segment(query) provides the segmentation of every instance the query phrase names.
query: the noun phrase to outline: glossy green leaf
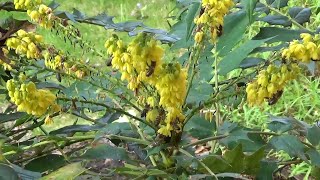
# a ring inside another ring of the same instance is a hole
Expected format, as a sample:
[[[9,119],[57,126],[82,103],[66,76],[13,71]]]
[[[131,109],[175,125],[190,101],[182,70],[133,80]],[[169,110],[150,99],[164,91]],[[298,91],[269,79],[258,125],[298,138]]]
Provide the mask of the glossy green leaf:
[[[266,61],[265,59],[261,58],[251,57],[247,57],[249,58],[245,58],[241,63],[239,66],[240,66],[240,68],[244,69],[254,67],[261,64],[262,63]]]
[[[40,179],[41,180],[60,180],[73,179],[80,175],[81,174],[86,171],[86,169],[82,167],[81,162],[76,162],[78,163],[73,163],[63,167],[59,169]]]
[[[302,24],[310,21],[311,13],[311,9],[309,8],[297,7],[293,7],[289,9],[289,13],[290,17],[291,17],[300,24]]]
[[[315,146],[319,145],[320,141],[319,134],[320,136],[320,129],[319,127],[314,125],[315,126],[313,126],[310,128],[308,128],[307,133],[307,138],[310,143]]]
[[[267,16],[266,16],[260,19],[260,21],[262,21],[266,22],[271,25],[281,25],[285,27],[291,26],[292,23],[291,22],[288,18],[289,17],[278,15],[269,15]]]
[[[282,8],[288,5],[288,0],[266,0],[266,3],[272,6],[273,7],[277,8],[278,9]]]
[[[210,121],[204,119],[204,117],[200,117],[199,115],[196,115],[192,117],[185,126],[184,130],[190,134],[194,137],[199,138],[204,138],[209,137],[214,135],[215,126],[215,122],[214,121],[210,122]]]
[[[6,123],[4,122],[14,121],[21,118],[26,116],[28,114],[21,112],[15,112],[17,113],[6,114],[0,113],[0,123]]]
[[[262,180],[273,180],[273,174],[276,169],[278,169],[278,166],[276,162],[275,161],[271,161],[263,160],[265,161],[261,161],[260,167],[261,167],[259,172],[257,176],[257,179]]]
[[[189,39],[195,26],[194,20],[197,15],[199,11],[201,6],[200,2],[195,2],[191,5],[190,6],[186,16],[187,30],[186,29],[187,34],[186,38]]]
[[[271,38],[272,39],[270,39],[266,41],[267,43],[282,42],[287,42],[291,41],[295,39],[300,39],[300,35],[302,32],[306,32],[307,31],[295,30],[287,29],[283,28],[273,27],[262,27],[261,29],[260,27],[260,32],[252,39],[257,40],[262,40],[267,38]],[[276,37],[274,38],[271,37]]]
[[[240,11],[229,14],[225,18],[225,20],[223,33],[221,37],[219,37],[217,44],[217,53],[218,51],[220,57],[223,57],[227,55],[235,46],[237,44],[243,39],[243,36],[249,24],[249,20],[247,15],[245,11]]]
[[[87,150],[81,157],[83,159],[106,159],[119,160],[130,161],[130,159],[128,155],[128,152],[123,148],[118,147],[114,147],[110,145],[106,144],[102,144]]]
[[[269,38],[261,40],[250,40],[241,45],[237,48],[231,52],[222,59],[218,65],[219,73],[221,75],[225,75],[231,71],[240,67],[241,62],[256,48],[259,47],[269,40],[271,39]]]
[[[25,165],[25,169],[32,171],[38,172],[53,171],[65,165],[66,165],[67,162],[66,161],[62,155],[54,154],[51,154],[44,156],[37,158],[36,158],[29,162]]]
[[[306,158],[304,154],[304,146],[301,142],[296,136],[290,135],[284,134],[286,135],[276,136],[272,137],[270,141],[270,145],[272,145],[272,147],[278,151],[282,150],[289,154],[292,157],[299,157],[303,159],[307,159]]]
[[[319,151],[318,151],[314,149],[309,149],[306,153],[309,157],[311,161],[311,164],[314,166],[320,167],[320,155]]]
[[[250,23],[252,23],[254,20],[254,15],[253,17],[254,10],[258,1],[259,0],[242,0],[241,3],[244,7],[246,11],[246,13],[248,17]]]

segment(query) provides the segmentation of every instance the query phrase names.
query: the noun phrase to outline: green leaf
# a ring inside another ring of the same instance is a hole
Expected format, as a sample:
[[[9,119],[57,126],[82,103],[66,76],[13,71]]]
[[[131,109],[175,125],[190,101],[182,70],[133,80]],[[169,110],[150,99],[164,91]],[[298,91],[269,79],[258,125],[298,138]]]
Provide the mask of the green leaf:
[[[102,144],[87,150],[81,157],[81,158],[86,159],[108,159],[117,160],[130,161],[128,154],[128,152],[123,148],[118,147],[114,147],[110,145],[104,144]]]
[[[7,165],[3,164],[0,163],[0,179],[7,180],[20,180],[19,176],[18,175],[13,168]]]
[[[265,147],[263,147],[261,148],[252,154],[248,156],[245,157],[244,161],[245,173],[247,174],[254,175],[258,174],[258,173],[260,169],[261,161],[264,157],[264,155]]]
[[[311,13],[311,9],[309,8],[297,7],[293,7],[289,9],[289,15],[300,24],[302,25],[302,24],[310,21]]]
[[[287,42],[291,41],[295,39],[300,39],[300,34],[307,31],[298,30],[294,30],[282,28],[274,27],[262,27],[261,29],[260,27],[260,32],[252,39],[257,40],[264,40],[262,39],[272,38],[265,42],[267,43],[282,42]],[[274,38],[271,37],[276,37]]]
[[[278,166],[276,162],[274,161],[270,161],[264,160],[266,161],[261,161],[260,168],[261,166],[259,173],[257,177],[257,179],[262,180],[273,180],[273,173],[277,168],[278,170]]]
[[[232,167],[227,160],[225,160],[222,156],[216,155],[209,155],[201,160],[204,164],[210,168],[214,173],[225,172],[232,168]],[[201,165],[199,170],[202,172],[207,172]]]
[[[40,173],[27,170],[24,169],[16,165],[12,164],[10,166],[16,171],[20,179],[32,179],[32,180],[38,179],[42,176],[41,175]]]
[[[240,144],[230,151],[226,151],[224,155],[224,159],[233,167],[229,169],[228,170],[227,172],[232,172],[241,173],[245,170],[244,161],[245,156],[243,152],[242,146],[243,145]]]
[[[50,154],[48,155],[36,158],[26,164],[25,167],[28,170],[42,173],[46,171],[53,171],[63,166],[67,163],[63,156],[56,154]]]
[[[188,13],[187,11],[186,20],[185,18],[187,25],[187,31],[186,29],[187,34],[186,38],[189,39],[191,35],[195,25],[194,20],[197,15],[199,11],[201,6],[200,2],[194,2],[189,8]]]
[[[286,135],[276,136],[272,137],[269,143],[273,146],[273,148],[277,150],[278,151],[282,150],[289,154],[292,157],[299,157],[303,159],[307,159],[306,158],[304,154],[304,146],[298,138],[292,135],[290,135],[284,134]]]
[[[65,134],[80,132],[86,132],[95,131],[102,128],[101,126],[93,125],[95,126],[87,125],[72,125],[68,126],[65,126],[61,128],[50,132],[50,135]]]
[[[41,180],[60,180],[73,179],[80,175],[81,174],[86,171],[86,169],[82,167],[81,162],[76,162],[78,163],[73,163],[63,167],[59,169],[40,179]]]
[[[115,122],[110,124],[109,124],[102,129],[99,130],[96,135],[96,139],[103,137],[107,135],[121,135],[128,136],[132,135],[132,131],[131,127],[129,123],[121,123]]]
[[[266,22],[271,25],[281,25],[285,27],[291,26],[292,24],[290,20],[289,21],[288,17],[279,15],[269,15],[267,16],[266,16],[260,19],[260,21],[262,21]]]
[[[7,114],[0,113],[0,123],[6,123],[4,122],[14,121],[23,117],[27,115],[26,113],[18,112],[15,113]]]
[[[240,67],[241,62],[247,57],[249,53],[253,51],[255,48],[259,47],[267,41],[271,39],[269,38],[261,40],[250,40],[241,45],[237,48],[231,52],[222,59],[218,65],[219,73],[221,75],[225,75],[231,71],[235,69]]]
[[[242,0],[241,2],[243,5],[246,11],[246,13],[248,17],[250,24],[253,22],[254,22],[254,17],[253,19],[254,15],[253,17],[254,10],[258,1],[259,0]]]
[[[279,9],[284,7],[288,5],[288,0],[266,0],[266,3],[270,5],[275,8]]]
[[[247,57],[249,58],[245,58],[241,63],[239,66],[241,67],[239,68],[245,69],[249,68],[254,67],[261,64],[261,63],[266,61],[265,59],[261,58],[251,57]]]
[[[320,141],[319,134],[320,136],[320,128],[317,126],[316,125],[312,126],[313,127],[307,129],[307,138],[310,143],[315,146],[319,145]]]
[[[317,150],[313,149],[309,149],[306,153],[309,157],[311,161],[311,164],[315,166],[320,167],[320,154]]]
[[[195,115],[189,120],[184,129],[184,131],[188,132],[192,136],[196,138],[200,138],[200,139],[212,136],[214,135],[215,126],[215,122],[213,121],[211,122],[206,120],[198,115]]]
[[[224,57],[226,55],[233,49],[236,44],[240,42],[243,38],[243,36],[249,24],[249,20],[247,15],[245,11],[240,11],[229,14],[225,17],[224,30],[222,31],[224,31],[221,37],[219,37],[217,44],[217,53],[218,51],[220,57]]]

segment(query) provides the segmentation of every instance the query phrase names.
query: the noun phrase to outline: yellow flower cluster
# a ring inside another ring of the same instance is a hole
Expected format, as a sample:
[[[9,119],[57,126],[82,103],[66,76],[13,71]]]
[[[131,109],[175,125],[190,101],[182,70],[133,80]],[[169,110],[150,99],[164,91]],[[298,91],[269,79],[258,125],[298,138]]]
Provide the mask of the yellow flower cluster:
[[[57,97],[48,90],[40,89],[38,90],[33,82],[30,82],[26,84],[22,83],[20,86],[20,82],[19,82],[12,79],[7,82],[6,86],[9,92],[9,96],[10,96],[12,102],[16,104],[18,106],[17,110],[22,112],[26,112],[29,114],[34,115],[39,117],[47,113],[52,113],[60,111],[60,106],[55,102]],[[19,79],[23,80],[22,78]]]
[[[43,4],[42,5],[42,0],[14,0],[15,9],[18,9],[27,10],[27,13],[30,17],[32,21],[36,22],[42,27],[47,28],[51,28],[53,24],[52,18],[53,20],[54,16],[52,12],[52,9],[47,6]]]
[[[283,64],[279,67],[278,67],[274,65],[270,64],[266,70],[264,70],[260,71],[258,75],[256,80],[248,84],[246,89],[247,95],[247,100],[249,104],[249,105],[253,106],[254,105],[260,105],[266,100],[270,99],[280,91],[282,91],[285,85],[291,80],[295,79],[299,73],[300,69],[298,65],[295,63],[293,63],[288,65],[284,64]]]
[[[159,128],[157,133],[167,136],[171,136],[173,131],[178,132],[185,118],[182,112],[182,107],[186,95],[187,73],[185,69],[183,69],[179,63],[171,63],[167,64],[163,63],[162,57],[164,53],[164,51],[157,41],[150,35],[143,33],[138,35],[135,39],[126,46],[119,38],[114,36],[108,40],[105,44],[108,54],[112,56],[112,67],[118,70],[121,74],[121,79],[129,81],[128,88],[135,91],[138,89],[141,82],[156,89],[157,95],[153,95],[147,98],[146,97],[146,102],[150,108],[146,114],[146,120],[155,123]],[[164,118],[159,117],[162,111],[166,112]],[[160,120],[162,122],[156,122],[156,120]]]
[[[302,33],[301,35],[302,41],[295,40],[291,42],[288,48],[284,49],[282,53],[282,57],[287,60],[301,61],[302,62],[307,63],[311,61],[312,60],[320,60],[320,38],[319,34],[313,36],[307,33]]]
[[[224,16],[229,12],[230,8],[234,5],[233,0],[202,0],[202,3],[203,13],[199,15],[200,16],[195,19],[195,22],[198,26],[199,27],[198,31],[195,36],[195,41],[199,43],[200,42],[201,42],[206,31],[206,30],[210,30],[211,38],[214,42],[218,36],[222,33],[222,29],[224,24]]]
[[[120,71],[122,80],[128,80],[128,88],[132,90],[138,90],[139,86],[142,81],[146,81],[152,84],[154,84],[161,70],[162,63],[161,59],[163,55],[163,49],[159,46],[157,41],[150,36],[143,33],[137,36],[127,47],[122,40],[115,36],[106,41],[105,46],[107,49],[108,54],[112,56],[112,67]]]
[[[20,9],[24,10],[28,9],[32,9],[41,4],[42,2],[42,0],[14,0],[15,9]]]
[[[27,32],[23,30],[19,30],[16,34],[16,37],[12,37],[8,39],[7,38],[6,44],[9,50],[12,49],[14,49],[17,54],[22,55],[27,55],[25,56],[29,59],[38,58],[41,56],[41,51],[38,47],[39,45],[43,40],[42,36],[36,34],[31,32]]]

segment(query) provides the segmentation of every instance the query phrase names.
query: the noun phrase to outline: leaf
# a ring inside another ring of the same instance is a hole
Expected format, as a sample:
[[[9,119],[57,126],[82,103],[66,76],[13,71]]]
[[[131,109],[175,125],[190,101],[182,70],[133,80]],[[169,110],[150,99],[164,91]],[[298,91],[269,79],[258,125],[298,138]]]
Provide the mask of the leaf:
[[[108,159],[117,160],[130,161],[128,154],[128,152],[123,148],[118,147],[114,147],[110,145],[104,144],[102,144],[87,150],[81,157],[81,158],[86,159]]]
[[[38,179],[42,176],[41,175],[40,173],[27,170],[24,169],[16,165],[12,164],[11,166],[17,173],[21,180],[22,179],[26,179],[30,180],[29,179],[33,180]]]
[[[65,87],[59,84],[48,82],[39,82],[41,83],[37,83],[36,86],[38,89],[47,89],[45,88],[50,89],[54,89],[63,90]]]
[[[5,164],[0,163],[0,179],[7,180],[18,180],[20,179],[18,175],[14,170],[13,168]]]
[[[299,157],[303,159],[307,159],[306,158],[304,154],[304,146],[296,136],[290,135],[284,134],[286,135],[276,136],[272,137],[269,143],[273,146],[272,147],[278,151],[282,150],[289,154],[292,157]]]
[[[250,53],[252,54],[257,53],[261,53],[271,51],[278,51],[285,47],[287,47],[287,44],[283,43],[282,44],[274,46],[263,47],[259,47],[255,49]]]
[[[82,167],[81,162],[76,162],[78,163],[73,163],[63,167],[59,169],[40,179],[41,180],[60,180],[73,179],[80,175],[81,174],[86,171],[86,169]]]
[[[232,167],[227,160],[225,160],[222,156],[216,155],[209,155],[201,160],[204,164],[210,168],[214,173],[225,172],[232,168]],[[202,172],[207,172],[207,170],[206,170],[201,166],[199,170]]]
[[[49,7],[53,10],[57,9],[60,5],[59,3],[58,3],[54,0],[47,6]]]
[[[310,21],[311,11],[311,9],[309,8],[297,7],[293,7],[289,9],[289,13],[290,17],[291,17],[300,24],[302,25],[302,24]]]
[[[54,154],[50,154],[48,155],[36,158],[26,164],[25,167],[28,170],[42,173],[46,171],[53,171],[65,165],[66,165],[67,162],[66,161],[62,155]]]
[[[96,126],[86,125],[68,125],[70,126],[66,126],[56,130],[52,131],[49,133],[50,135],[65,134],[80,132],[86,132],[95,131],[102,128],[103,127],[99,126],[94,125]]]
[[[292,24],[290,20],[289,21],[288,17],[279,15],[270,15],[266,16],[258,20],[266,22],[271,25],[281,25],[285,27],[291,26]]]
[[[128,136],[132,135],[132,130],[130,124],[126,122],[125,123],[121,123],[115,122],[110,124],[109,124],[103,128],[98,131],[95,139],[98,139],[107,135],[121,135]]]
[[[278,170],[278,166],[276,162],[274,161],[270,161],[265,160],[261,161],[260,167],[261,167],[259,172],[257,176],[257,179],[262,180],[273,180],[273,173],[277,168]]]
[[[261,40],[250,40],[241,45],[237,48],[231,52],[222,59],[218,65],[219,73],[221,75],[225,75],[229,72],[237,68],[239,68],[242,61],[243,60],[247,57],[249,53],[253,51],[255,48],[259,47],[267,41],[271,39],[269,38]]]
[[[241,2],[243,5],[246,11],[246,13],[248,17],[250,24],[253,22],[254,22],[254,17],[253,19],[254,15],[253,17],[254,10],[258,1],[259,0],[242,0]]]
[[[317,150],[313,149],[309,149],[306,153],[309,157],[311,161],[311,164],[314,166],[320,167],[320,154]]]
[[[206,120],[198,115],[196,115],[192,117],[185,126],[184,131],[188,132],[192,136],[196,138],[200,138],[200,139],[212,136],[214,135],[215,126],[215,122],[213,121],[211,122]]]
[[[294,30],[282,28],[274,27],[262,27],[261,29],[260,27],[260,32],[252,39],[257,40],[259,40],[275,37],[266,41],[266,43],[283,42],[287,42],[291,41],[295,39],[300,39],[300,34],[307,31],[298,30]]]
[[[266,3],[270,5],[275,8],[279,9],[284,7],[288,5],[288,0],[266,0]]]
[[[17,113],[6,114],[0,113],[0,123],[6,123],[4,122],[14,121],[21,118],[26,116],[28,114],[20,112],[15,112]]]
[[[217,53],[218,51],[220,57],[223,57],[229,53],[237,43],[239,43],[243,38],[243,36],[249,24],[249,20],[247,15],[245,11],[237,11],[239,12],[232,13],[228,15],[225,17],[224,28],[223,33],[221,37],[219,37],[217,44]]]
[[[320,136],[320,128],[317,126],[316,125],[312,126],[313,127],[307,129],[307,136],[306,136],[308,140],[311,144],[315,146],[319,145],[320,141],[319,134]]]
[[[195,25],[194,20],[199,11],[201,6],[200,7],[200,2],[194,2],[189,8],[189,9],[187,13],[185,21],[186,21],[187,25],[187,31],[186,29],[187,34],[186,38],[189,39],[192,33],[193,29]]]
[[[258,174],[258,173],[260,169],[261,161],[264,157],[265,146],[264,148],[264,146],[258,150],[250,155],[249,156],[245,156],[244,162],[245,172],[247,174],[254,175]]]
[[[267,61],[266,60],[262,58],[250,57],[246,58],[241,62],[242,63],[238,66],[243,69],[254,67],[262,63],[263,62]]]
[[[233,172],[240,173],[244,171],[245,170],[244,161],[245,156],[242,150],[242,145],[240,144],[238,144],[235,148],[230,151],[226,151],[224,155],[224,159],[232,166],[231,168],[226,171],[228,172]]]

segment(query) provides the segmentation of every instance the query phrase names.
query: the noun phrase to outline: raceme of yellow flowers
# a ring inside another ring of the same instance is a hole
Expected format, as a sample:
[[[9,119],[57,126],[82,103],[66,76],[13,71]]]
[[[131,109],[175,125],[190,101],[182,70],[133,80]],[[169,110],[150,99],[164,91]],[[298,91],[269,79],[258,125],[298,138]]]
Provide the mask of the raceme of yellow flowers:
[[[286,84],[291,80],[295,79],[299,73],[300,69],[298,65],[295,63],[291,63],[293,64],[283,64],[279,67],[272,64],[268,66],[269,67],[265,70],[260,71],[257,77],[257,79],[250,83],[249,82],[246,89],[247,95],[247,100],[250,106],[257,105],[261,105],[264,101],[269,99],[276,95],[279,91],[282,91]]]
[[[282,55],[283,58],[287,60],[305,62],[303,63],[308,63],[312,60],[320,60],[320,38],[318,33],[314,36],[313,36],[307,33],[303,33],[300,35],[303,41],[295,40],[290,43],[289,47],[283,50]]]
[[[60,107],[56,102],[56,96],[48,90],[42,89],[37,89],[34,83],[30,82],[26,83],[22,82],[25,78],[20,78],[20,82],[13,79],[9,80],[6,85],[7,89],[8,89],[11,100],[14,103],[18,106],[17,110],[23,112],[25,112],[31,115],[37,116],[39,117],[46,114],[51,114],[60,111]]]
[[[260,71],[256,80],[248,84],[246,90],[247,94],[247,98],[249,105],[261,105],[264,101],[269,99],[276,95],[280,91],[282,91],[287,82],[296,78],[300,71],[298,64],[300,62],[304,63],[308,63],[313,60],[314,61],[320,61],[320,38],[319,34],[313,35],[305,33],[300,34],[301,40],[295,40],[291,42],[288,47],[282,50],[282,57],[284,60],[283,64],[279,67],[271,64],[267,69]]]
[[[107,40],[105,44],[108,54],[112,56],[112,67],[121,73],[121,80],[128,80],[128,88],[134,91],[142,90],[141,84],[148,85],[156,89],[157,95],[155,96],[147,97],[147,103],[151,108],[146,115],[146,120],[150,122],[155,122],[156,118],[160,119],[158,133],[167,136],[171,136],[172,131],[177,131],[176,127],[181,126],[185,118],[182,112],[182,107],[186,95],[187,73],[185,69],[183,69],[179,63],[164,63],[162,59],[164,54],[164,50],[152,36],[145,33],[141,33],[132,41],[127,46],[118,37],[114,36]],[[166,115],[164,119],[159,118],[161,109],[165,110]]]
[[[16,53],[20,55],[24,55],[29,59],[40,58],[41,56],[41,50],[37,47],[39,47],[39,45],[43,40],[42,36],[36,34],[32,32],[27,32],[23,30],[19,30],[16,34],[16,37],[12,37],[8,39],[7,38],[6,44],[9,50],[12,49],[14,49]]]
[[[228,13],[230,9],[234,4],[233,0],[202,0],[202,3],[203,13],[198,16],[200,17],[195,18],[195,22],[198,27],[198,29],[195,35],[195,41],[199,43],[200,42],[202,41],[203,37],[206,33],[206,31],[209,31],[211,36],[211,40],[214,42],[218,36],[222,33],[222,28],[224,24],[224,16]]]
[[[32,21],[36,22],[42,27],[47,28],[51,28],[53,24],[52,18],[53,20],[54,18],[54,16],[52,12],[51,8],[47,7],[46,5],[42,4],[42,0],[14,0],[15,9],[18,9],[27,10],[27,13],[30,17]]]

